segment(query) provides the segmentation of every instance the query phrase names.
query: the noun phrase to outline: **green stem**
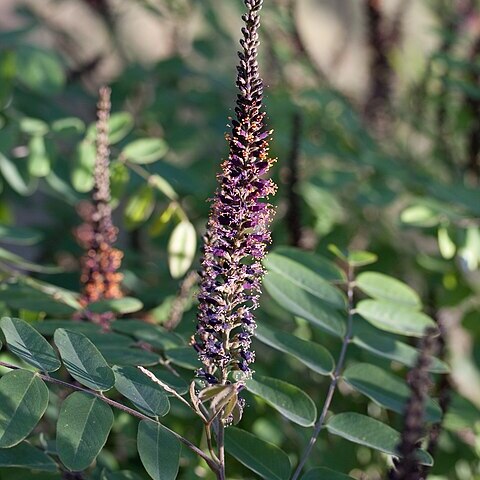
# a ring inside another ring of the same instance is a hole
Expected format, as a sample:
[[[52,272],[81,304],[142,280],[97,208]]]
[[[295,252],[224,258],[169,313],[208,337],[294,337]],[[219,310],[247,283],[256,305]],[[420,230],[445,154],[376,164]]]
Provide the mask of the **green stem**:
[[[315,444],[321,430],[324,425],[327,413],[331,403],[345,362],[346,352],[352,336],[353,314],[354,313],[353,302],[354,280],[353,267],[348,264],[347,283],[348,315],[346,332],[344,336],[340,353],[335,370],[332,377],[324,404],[319,418],[314,427],[314,431],[306,448],[303,453],[300,461],[292,477],[292,480],[298,479]]]
[[[217,476],[218,480],[225,480],[225,456],[224,437],[225,427],[221,416],[219,416],[218,419],[217,446],[218,444],[218,459],[219,459]]]

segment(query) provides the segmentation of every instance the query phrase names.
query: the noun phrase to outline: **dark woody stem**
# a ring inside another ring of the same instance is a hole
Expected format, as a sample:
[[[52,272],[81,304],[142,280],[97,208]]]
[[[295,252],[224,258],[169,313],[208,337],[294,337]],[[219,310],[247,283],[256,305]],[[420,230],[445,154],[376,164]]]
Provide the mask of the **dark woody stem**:
[[[347,329],[343,340],[341,349],[335,370],[333,374],[322,410],[318,420],[315,425],[314,430],[309,442],[302,455],[299,463],[292,477],[292,480],[297,480],[301,473],[316,442],[320,432],[325,422],[326,416],[331,403],[340,377],[342,372],[346,356],[347,349],[352,337],[352,332],[354,308],[354,270],[352,266],[348,264],[347,277],[347,294],[348,306]]]
[[[288,159],[288,166],[286,182],[288,206],[286,215],[289,231],[290,243],[292,246],[299,247],[302,245],[302,236],[301,215],[300,198],[297,191],[299,179],[298,165],[302,124],[302,118],[299,112],[295,112],[292,118],[291,149]]]
[[[123,411],[133,416],[142,420],[147,420],[156,423],[161,423],[156,420],[116,401],[106,397],[102,394],[89,389],[54,378],[46,374],[39,373],[37,372],[38,377],[47,382],[78,391],[80,391],[96,397],[113,407]],[[162,426],[166,429],[188,448],[204,460],[215,474],[219,469],[219,465],[201,450],[185,438],[162,424]],[[6,362],[0,361],[0,366],[14,370],[20,370],[23,368]]]

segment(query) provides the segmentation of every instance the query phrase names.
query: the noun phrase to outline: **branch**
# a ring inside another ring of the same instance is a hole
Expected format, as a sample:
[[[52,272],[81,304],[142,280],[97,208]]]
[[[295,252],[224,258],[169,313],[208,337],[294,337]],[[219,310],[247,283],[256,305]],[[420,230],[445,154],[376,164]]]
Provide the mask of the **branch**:
[[[68,388],[86,393],[94,396],[114,407],[142,420],[148,420],[160,424],[161,423],[129,407],[89,389],[54,378],[48,375],[36,372],[37,374],[42,380]],[[189,441],[177,433],[162,424],[162,426],[177,438],[183,444],[203,459],[214,472],[218,472],[218,465],[201,450]],[[0,366],[8,368],[12,370],[22,370],[22,368],[20,367],[6,362],[0,361]]]

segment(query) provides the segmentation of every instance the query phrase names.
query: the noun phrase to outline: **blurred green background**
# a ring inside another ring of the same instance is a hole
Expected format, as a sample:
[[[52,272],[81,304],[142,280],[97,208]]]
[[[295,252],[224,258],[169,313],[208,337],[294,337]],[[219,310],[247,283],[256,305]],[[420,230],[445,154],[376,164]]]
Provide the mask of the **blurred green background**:
[[[409,0],[266,0],[262,15],[260,62],[265,83],[268,123],[274,130],[272,155],[279,158],[273,173],[280,188],[274,200],[277,210],[273,228],[275,245],[295,244],[325,254],[329,243],[372,251],[379,256],[377,269],[404,280],[420,293],[432,316],[444,323],[455,392],[432,479],[480,479],[480,313],[480,116],[480,6],[475,1]],[[38,277],[72,290],[78,290],[80,250],[71,231],[80,221],[74,206],[91,191],[94,153],[92,130],[98,86],[109,84],[112,88],[112,187],[115,221],[120,229],[119,245],[125,252],[123,267],[126,291],[144,302],[147,319],[160,324],[167,322],[185,273],[169,271],[169,240],[176,225],[186,218],[195,226],[199,245],[221,159],[228,155],[224,135],[235,102],[235,67],[242,8],[241,0],[1,0],[0,11],[0,220],[7,233],[20,226],[33,229],[25,242],[1,233],[2,247],[31,261],[60,265],[64,273]],[[319,462],[361,478],[379,479],[387,466],[383,455],[321,435]],[[283,423],[263,405],[249,396],[243,427],[291,452],[308,438],[306,432]],[[307,373],[300,379],[301,365],[257,344],[257,371],[297,383],[320,403],[328,381]],[[100,461],[106,465],[135,466],[138,462],[128,447],[133,421],[120,415],[115,427],[117,434]],[[125,147],[136,140],[162,139],[154,144],[153,159],[135,170],[125,165]],[[336,410],[364,408],[367,402],[342,383],[334,404]],[[189,293],[177,331],[188,336],[194,329],[195,309]],[[180,478],[209,478],[206,470],[187,454]],[[179,407],[168,419],[172,426],[187,432],[200,428],[190,425],[188,412]],[[281,325],[285,317],[265,294],[260,316]],[[307,339],[321,335],[300,321],[295,334]],[[383,419],[391,415],[368,403],[369,414]],[[250,478],[239,464],[234,464],[232,478]],[[352,356],[361,361],[367,354],[352,349]],[[0,478],[17,479],[15,472],[0,473]],[[195,250],[192,269],[198,268],[199,248]],[[400,419],[391,417],[390,422],[400,429]],[[3,293],[0,297],[6,309],[11,308]]]

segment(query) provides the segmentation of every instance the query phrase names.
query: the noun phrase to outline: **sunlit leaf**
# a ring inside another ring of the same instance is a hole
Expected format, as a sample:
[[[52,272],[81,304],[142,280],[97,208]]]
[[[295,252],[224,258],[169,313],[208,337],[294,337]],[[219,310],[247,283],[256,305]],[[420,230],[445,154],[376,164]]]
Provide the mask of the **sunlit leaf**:
[[[397,448],[400,442],[400,435],[397,431],[385,424],[377,420],[364,415],[352,412],[348,412],[332,416],[326,423],[326,428],[331,434],[339,436],[354,443],[358,444],[398,457]],[[432,465],[433,461],[431,457],[426,451],[418,449],[417,454],[419,462],[423,465]]]
[[[112,312],[120,314],[126,314],[136,312],[142,309],[143,305],[141,301],[135,298],[131,297],[123,297],[116,299],[100,300],[96,302],[90,303],[88,306],[88,310],[92,312],[97,313]]]
[[[271,329],[263,324],[259,324],[255,332],[255,336],[262,342],[284,353],[290,354],[309,368],[321,375],[328,375],[333,371],[334,365],[334,361],[330,353],[322,346],[313,342],[307,341],[285,332]]]
[[[344,271],[331,261],[317,254],[291,247],[282,246],[276,248],[266,257],[265,261],[267,268],[269,268],[268,263],[272,255],[279,255],[285,257],[294,261],[313,271],[316,274],[326,280],[331,281],[336,281],[340,282],[345,281],[346,277]]]
[[[77,146],[72,167],[71,176],[71,181],[75,190],[79,192],[88,192],[93,188],[94,182],[93,171],[95,163],[96,153],[96,149],[94,143],[87,140],[82,140]]]
[[[130,196],[130,197],[125,208],[125,220],[128,228],[132,229],[144,222],[151,216],[155,206],[155,196],[152,187],[148,185],[143,185],[137,192]]]
[[[51,164],[50,159],[47,153],[47,150],[44,138],[38,134],[30,138],[29,144],[28,167],[29,174],[35,177],[45,177],[51,172]]]
[[[94,344],[84,334],[63,329],[59,329],[55,331],[54,340],[66,369],[80,383],[94,390],[105,391],[113,387],[115,383],[115,377],[113,371]]]
[[[419,351],[413,347],[379,332],[372,327],[366,328],[368,324],[362,325],[357,320],[362,320],[357,318],[354,324],[354,335],[352,340],[355,345],[377,356],[398,362],[411,368],[415,366],[418,358]],[[436,373],[449,373],[449,367],[437,358],[432,357],[429,371]]]
[[[127,160],[137,164],[148,164],[156,161],[163,157],[168,150],[168,146],[164,140],[159,138],[147,138],[136,140],[130,143],[123,149],[122,154]]]
[[[286,256],[273,252],[267,256],[264,262],[268,272],[275,274],[275,278],[282,277],[284,283],[288,284],[301,289],[316,297],[321,301],[334,308],[344,309],[346,304],[344,296],[338,289],[333,286],[313,269],[300,262]]]
[[[30,135],[36,136],[39,135],[44,135],[48,133],[49,127],[47,123],[40,119],[36,118],[27,117],[23,117],[19,122],[19,126],[21,131]]]
[[[327,303],[295,283],[287,281],[285,277],[273,271],[269,271],[264,279],[264,285],[266,290],[274,299],[277,303],[291,313],[307,320],[329,333],[338,337],[342,337],[345,330],[345,325],[344,320],[341,315],[329,307]]]
[[[343,379],[351,386],[359,392],[363,394],[381,406],[401,414],[404,413],[408,400],[411,395],[411,390],[406,383],[399,378],[374,365],[363,363],[357,363],[346,369],[343,375]],[[439,422],[442,416],[442,412],[439,406],[429,398],[426,405],[426,419],[431,422]]]
[[[192,224],[188,221],[184,220],[175,227],[170,237],[168,245],[168,262],[170,272],[173,278],[179,278],[187,272],[191,265],[195,256],[196,250],[196,231]]]
[[[424,335],[427,328],[435,328],[436,324],[430,317],[409,307],[405,307],[396,303],[379,300],[363,300],[358,303],[357,308],[357,312],[366,320],[379,329],[402,335],[420,337]]]
[[[263,399],[271,406],[284,416],[293,422],[305,427],[313,425],[316,419],[317,412],[316,407],[313,401],[307,394],[297,387],[286,382],[273,378],[255,375],[254,378],[246,382],[246,387],[249,391]]]
[[[444,226],[440,226],[438,229],[437,238],[440,252],[443,258],[448,259],[452,259],[455,255],[456,249],[456,245],[452,240],[449,234],[448,229]]]
[[[119,392],[127,398],[141,411],[146,414],[154,417],[159,416],[164,416],[170,408],[169,401],[162,387],[153,381],[137,368],[128,366],[122,367],[115,366],[113,370],[116,378],[115,387]]]
[[[24,321],[14,318],[8,318],[6,317],[1,319],[0,326],[5,336],[7,346],[12,354],[16,355],[26,362],[43,371],[48,372],[52,372],[57,370],[61,367],[61,363],[52,347],[34,328]]]
[[[416,309],[420,309],[422,305],[421,301],[417,293],[406,284],[396,279],[381,273],[375,272],[363,272],[358,275],[356,279],[356,285],[364,292],[375,299],[388,301],[411,307]]]

